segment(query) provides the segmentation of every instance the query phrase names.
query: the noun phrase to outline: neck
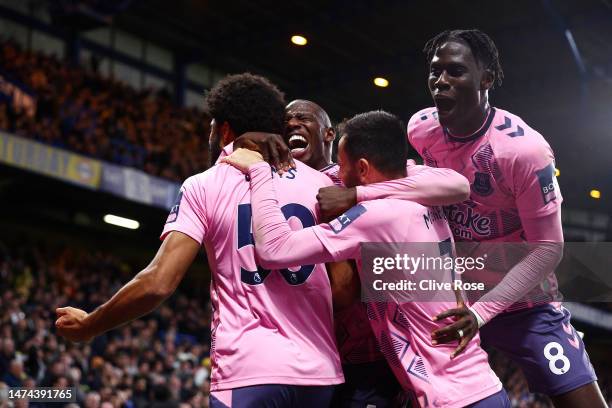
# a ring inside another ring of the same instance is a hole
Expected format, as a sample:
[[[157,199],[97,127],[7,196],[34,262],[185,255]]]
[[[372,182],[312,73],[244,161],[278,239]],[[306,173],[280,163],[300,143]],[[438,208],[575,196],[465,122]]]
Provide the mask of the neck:
[[[326,158],[322,157],[310,166],[311,167],[318,170],[321,170],[327,166],[331,164],[331,160],[327,160]]]
[[[331,155],[331,148],[324,150],[323,154],[318,160],[314,162],[312,167],[318,170],[320,170],[332,164]]]
[[[490,110],[489,104],[485,101],[473,114],[468,117],[461,123],[456,126],[451,127],[447,127],[448,132],[453,136],[458,137],[467,137],[475,133],[482,128],[485,123]]]

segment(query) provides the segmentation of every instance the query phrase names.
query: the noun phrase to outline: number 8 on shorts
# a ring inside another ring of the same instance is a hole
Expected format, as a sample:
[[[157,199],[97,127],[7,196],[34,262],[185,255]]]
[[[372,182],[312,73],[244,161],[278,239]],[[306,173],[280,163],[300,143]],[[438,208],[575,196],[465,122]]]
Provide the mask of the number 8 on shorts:
[[[544,355],[549,361],[549,368],[553,374],[558,375],[562,375],[568,372],[570,368],[570,360],[564,355],[564,351],[562,346],[557,342],[548,342],[544,348]],[[557,361],[562,361],[562,367],[557,367]],[[554,350],[554,354],[550,352]]]

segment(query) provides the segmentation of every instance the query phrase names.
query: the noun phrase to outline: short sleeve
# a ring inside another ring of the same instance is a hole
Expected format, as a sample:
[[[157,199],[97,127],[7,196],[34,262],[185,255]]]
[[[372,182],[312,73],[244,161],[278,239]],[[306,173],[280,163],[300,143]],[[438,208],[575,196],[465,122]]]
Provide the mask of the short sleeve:
[[[410,145],[416,150],[418,154],[422,156],[427,143],[431,141],[428,135],[430,130],[438,125],[437,118],[437,112],[435,108],[426,108],[412,115],[412,116],[408,122],[407,129],[407,138]]]
[[[552,150],[548,145],[543,143],[529,146],[514,157],[511,163],[512,186],[520,218],[533,218],[548,215],[559,209],[562,199],[555,173],[556,171],[554,158]]]
[[[193,176],[186,180],[181,187],[175,203],[171,209],[162,233],[160,237],[162,241],[171,231],[176,231],[181,232],[189,236],[199,243],[202,244],[207,231],[207,223],[205,213],[204,186]]]
[[[408,122],[406,132],[407,132],[407,136],[408,142],[417,152],[417,153],[421,154],[420,148],[421,147],[416,145],[416,142],[414,136],[416,129],[415,129],[418,122],[417,121],[417,115],[419,114],[416,114],[412,116]]]

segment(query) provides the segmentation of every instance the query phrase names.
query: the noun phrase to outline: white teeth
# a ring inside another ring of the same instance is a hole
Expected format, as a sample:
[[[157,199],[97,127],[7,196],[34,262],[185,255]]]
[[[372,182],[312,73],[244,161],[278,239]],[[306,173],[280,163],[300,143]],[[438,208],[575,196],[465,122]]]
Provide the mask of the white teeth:
[[[299,140],[305,142],[303,143],[308,143],[306,139],[302,136],[298,135],[292,135],[289,139],[289,143],[293,142],[291,141]]]

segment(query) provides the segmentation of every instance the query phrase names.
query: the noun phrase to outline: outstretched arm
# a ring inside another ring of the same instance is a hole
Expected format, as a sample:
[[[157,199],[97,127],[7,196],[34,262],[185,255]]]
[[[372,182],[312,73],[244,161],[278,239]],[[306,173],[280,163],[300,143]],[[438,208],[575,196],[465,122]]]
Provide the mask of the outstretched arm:
[[[170,233],[163,242],[154,258],[149,265],[124,286],[108,301],[89,314],[81,310],[70,307],[58,308],[56,326],[59,334],[73,341],[87,341],[107,331],[122,325],[149,313],[155,309],[169,296],[173,293],[184,276],[200,248],[200,244],[185,234],[176,231]]]
[[[470,189],[469,182],[465,177],[450,169],[428,167],[409,163],[407,167],[407,177],[399,179],[350,188],[346,188],[334,186],[322,188],[317,196],[323,218],[327,219],[336,217],[359,202],[385,198],[394,198],[413,201],[426,206],[447,205],[463,201],[469,199]]]
[[[253,233],[255,241],[255,247],[262,266],[271,269],[284,268],[294,265],[324,263],[334,261],[333,257],[317,237],[314,229],[321,227],[315,226],[295,231],[291,229],[279,206],[270,167],[267,163],[263,162],[250,166],[248,171],[251,185],[251,198],[253,217]]]
[[[470,186],[468,181],[465,177],[453,170],[444,168],[436,168],[420,165],[409,165],[407,169],[408,174],[405,178],[356,187],[357,202],[386,198],[393,198],[413,201],[426,206],[448,205],[467,200],[470,194]]]

